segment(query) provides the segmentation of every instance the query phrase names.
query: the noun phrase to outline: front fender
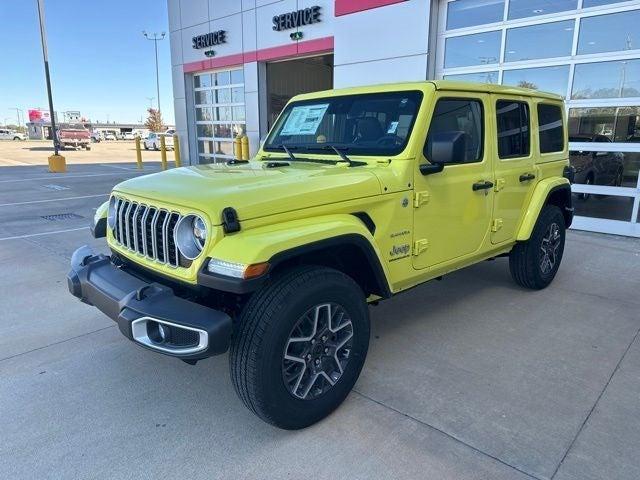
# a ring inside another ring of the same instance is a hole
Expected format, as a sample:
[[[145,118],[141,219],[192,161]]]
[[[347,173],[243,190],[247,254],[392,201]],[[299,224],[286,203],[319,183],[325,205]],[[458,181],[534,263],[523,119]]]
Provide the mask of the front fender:
[[[345,242],[355,243],[368,249],[369,260],[378,263],[374,267],[384,278],[385,285],[387,290],[389,274],[372,234],[356,216],[345,214],[337,214],[297,220],[242,231],[226,236],[214,245],[207,253],[207,257],[243,264],[255,264],[272,261],[278,261],[292,255],[302,247],[331,243],[340,243],[343,238]]]
[[[276,255],[284,251],[323,240],[343,235],[356,234],[361,236],[368,240],[380,260],[382,259],[371,234],[359,219],[351,215],[341,215],[337,214],[307,219],[296,220],[242,231],[226,236],[218,242],[207,252],[207,256],[233,262],[249,264],[259,263],[268,261]]]
[[[570,183],[568,179],[561,177],[556,177],[542,180],[537,184],[524,216],[516,237],[516,241],[525,241],[529,239],[537,221],[539,214],[546,203],[549,196],[553,191],[559,188],[570,188]]]

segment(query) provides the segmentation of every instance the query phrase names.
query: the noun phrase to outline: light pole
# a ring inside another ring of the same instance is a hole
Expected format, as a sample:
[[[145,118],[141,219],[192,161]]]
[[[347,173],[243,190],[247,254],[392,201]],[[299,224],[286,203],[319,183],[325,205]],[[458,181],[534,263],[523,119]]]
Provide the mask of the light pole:
[[[51,121],[52,134],[54,147],[54,155],[58,157],[59,149],[56,131],[55,114],[53,104],[50,78],[47,46],[45,24],[45,19],[44,0],[37,0],[38,6],[39,21],[44,63],[48,99]]]
[[[160,107],[159,78],[158,61],[158,50],[157,43],[165,38],[166,33],[162,32],[159,34],[156,33],[150,34],[143,30],[143,35],[149,40],[154,41],[155,53],[156,76],[157,92],[157,97],[158,111],[160,112],[161,108]]]

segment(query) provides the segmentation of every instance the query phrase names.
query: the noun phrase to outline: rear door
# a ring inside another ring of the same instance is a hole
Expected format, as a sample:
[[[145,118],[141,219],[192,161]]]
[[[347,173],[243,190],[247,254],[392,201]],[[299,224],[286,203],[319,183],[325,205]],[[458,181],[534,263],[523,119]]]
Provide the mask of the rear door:
[[[493,131],[497,133],[496,144],[496,158],[493,163],[495,170],[495,188],[493,219],[491,225],[491,243],[498,244],[510,240],[515,237],[516,231],[524,212],[524,208],[532,194],[536,181],[536,173],[531,138],[531,105],[527,97],[492,95],[492,100],[495,107],[494,121],[496,127]]]

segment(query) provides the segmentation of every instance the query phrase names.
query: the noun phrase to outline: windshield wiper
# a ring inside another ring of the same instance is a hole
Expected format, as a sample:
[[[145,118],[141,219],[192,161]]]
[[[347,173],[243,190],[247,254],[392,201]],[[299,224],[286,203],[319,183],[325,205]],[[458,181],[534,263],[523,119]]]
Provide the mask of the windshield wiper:
[[[284,150],[292,161],[296,161],[297,159],[291,152],[289,148],[286,145],[282,144],[281,145],[282,149]]]
[[[336,152],[336,153],[343,161],[348,163],[350,167],[354,165],[353,164],[352,160],[348,158],[344,151],[348,151],[349,147],[341,147],[339,148],[334,145],[328,145],[323,149],[331,149]]]
[[[330,160],[315,159],[299,158],[294,156],[291,150],[296,150],[300,148],[299,146],[287,146],[283,144],[279,144],[281,145],[276,145],[270,148],[274,148],[285,151],[291,161],[305,162],[314,163],[330,163],[334,164],[337,162]]]
[[[326,144],[321,146],[319,145],[309,146],[308,148],[312,149],[323,150],[333,150],[341,159],[341,161],[349,163],[349,167],[366,165],[366,162],[355,161],[350,159],[345,152],[349,150],[351,147],[343,146],[339,146],[331,144]]]

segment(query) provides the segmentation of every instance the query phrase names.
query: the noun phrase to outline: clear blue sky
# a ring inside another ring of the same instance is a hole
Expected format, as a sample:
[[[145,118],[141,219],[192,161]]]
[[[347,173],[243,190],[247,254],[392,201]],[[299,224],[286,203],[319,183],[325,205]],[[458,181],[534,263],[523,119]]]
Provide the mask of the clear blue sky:
[[[62,111],[77,111],[94,121],[109,121],[132,122],[146,116],[149,100],[145,97],[156,97],[155,64],[153,42],[145,39],[140,32],[167,32],[165,39],[158,43],[159,57],[161,106],[165,123],[174,122],[169,36],[166,0],[112,0],[108,2],[84,0],[45,0],[48,45],[54,104],[60,118]],[[16,111],[9,108],[19,107],[27,117],[27,110],[36,107],[48,108],[42,53],[39,32],[36,0],[0,0],[0,125],[7,118],[8,123],[15,123]]]

